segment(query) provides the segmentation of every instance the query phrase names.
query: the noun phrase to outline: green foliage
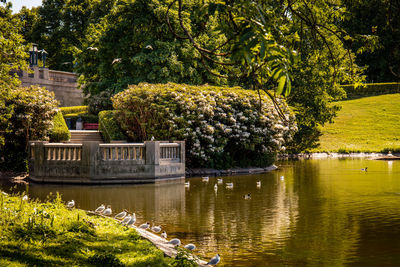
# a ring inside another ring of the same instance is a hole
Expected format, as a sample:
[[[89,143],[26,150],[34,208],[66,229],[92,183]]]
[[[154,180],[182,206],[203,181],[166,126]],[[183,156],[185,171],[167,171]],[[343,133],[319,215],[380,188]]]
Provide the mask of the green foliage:
[[[80,1],[72,0],[49,0],[43,2],[41,6],[30,11],[22,9],[16,16],[25,24],[24,29],[24,36],[27,42],[37,43],[40,49],[44,49],[49,53],[46,65],[53,69],[67,71],[72,71],[74,64],[74,58],[73,54],[76,50],[81,48],[85,38],[85,32],[89,24],[93,23],[97,24],[103,16],[107,14],[115,1],[113,0],[84,0]]]
[[[107,91],[103,91],[96,95],[91,96],[88,100],[88,105],[89,113],[91,114],[95,114],[97,115],[100,111],[107,110],[111,110],[112,108],[112,103],[111,98],[112,94],[111,92],[106,90]]]
[[[171,266],[178,267],[194,267],[198,266],[198,265],[192,256],[186,251],[182,249],[178,249],[178,253],[176,256],[174,261],[171,265]]]
[[[186,140],[187,162],[189,166],[223,168],[228,168],[234,166],[266,166],[274,160],[274,154],[278,151],[284,150],[286,142],[290,140],[296,129],[293,116],[283,100],[278,99],[280,108],[284,113],[287,121],[283,121],[278,114],[272,103],[264,93],[259,96],[256,92],[239,88],[226,88],[210,86],[194,86],[169,83],[167,84],[140,84],[129,88],[113,97],[113,102],[116,113],[116,118],[122,128],[132,140],[137,141],[149,140],[153,136],[158,140]]]
[[[99,130],[102,134],[105,140],[105,142],[110,142],[116,140],[125,140],[127,139],[125,135],[123,133],[115,119],[115,111],[101,111],[98,116],[99,120]]]
[[[70,138],[70,133],[63,116],[61,112],[57,112],[53,119],[53,127],[49,135],[50,141],[51,142],[61,142],[68,141]]]
[[[16,74],[14,72],[11,76],[9,72],[21,69],[26,69],[27,66],[26,61],[27,57],[26,48],[23,44],[24,40],[21,34],[21,22],[11,14],[10,3],[5,6],[1,5],[0,8],[0,48],[1,46],[0,55],[0,151],[5,142],[5,134],[11,131],[10,127],[10,119],[13,115],[13,106],[9,104],[9,100],[11,97],[11,91],[18,86],[19,86],[20,82]]]
[[[387,94],[400,93],[400,83],[366,83],[368,84],[363,84],[359,86],[353,85],[344,85],[342,86],[346,92],[347,96],[347,98],[356,98],[361,97],[378,95]]]
[[[88,262],[96,266],[103,266],[118,267],[125,266],[114,254],[108,253],[103,253],[99,254],[96,254],[88,258]]]
[[[346,15],[347,19],[342,22],[344,28],[350,33],[356,36],[355,40],[350,44],[354,52],[358,52],[357,59],[357,64],[367,67],[366,72],[368,82],[383,82],[400,81],[400,21],[397,14],[400,14],[400,6],[397,1],[377,0],[362,1],[360,0],[343,0],[343,5],[347,10]],[[368,49],[365,49],[366,43]]]
[[[92,228],[86,223],[82,221],[74,221],[72,222],[71,222],[67,229],[67,231],[75,233],[83,233],[95,236],[95,230]]]
[[[216,84],[223,84],[227,81],[212,75],[203,67],[203,63],[210,68],[210,64],[201,60],[200,56],[187,40],[176,38],[169,30],[166,18],[166,13],[168,6],[168,2],[161,0],[140,0],[134,1],[122,0],[115,3],[110,11],[98,24],[93,23],[89,26],[85,37],[86,41],[83,45],[75,54],[77,64],[75,71],[80,74],[79,82],[83,85],[83,91],[93,97],[103,91],[107,92],[108,97],[127,88],[128,84],[137,84],[141,82],[160,83],[170,82],[194,84],[202,84],[208,82]],[[193,11],[202,5],[197,1],[190,1],[183,16],[186,23],[204,21]],[[218,43],[223,40],[214,40],[209,37],[218,37],[218,33],[211,31],[209,34],[202,34],[199,38],[206,43]],[[169,20],[174,26],[179,24],[176,12]],[[216,27],[218,24],[211,23],[200,26],[207,29]],[[95,113],[106,107],[95,108]],[[107,104],[107,102],[94,100],[94,102]]]
[[[58,101],[54,97],[54,93],[42,88],[35,86],[29,87],[18,87],[12,90],[10,94],[10,98],[6,100],[6,106],[13,106],[13,112],[12,117],[8,120],[10,121],[9,132],[5,134],[5,144],[2,150],[0,150],[0,157],[5,159],[0,163],[3,170],[8,168],[24,170],[26,165],[26,154],[28,151],[28,144],[29,140],[45,140],[49,135],[53,126],[53,118],[57,112]]]
[[[86,266],[90,265],[101,266],[169,266],[173,259],[168,258],[152,244],[148,241],[141,238],[135,239],[130,237],[139,234],[133,229],[127,229],[110,218],[105,218],[98,216],[89,216],[85,211],[76,209],[68,210],[59,196],[49,196],[48,201],[42,203],[37,200],[22,200],[23,195],[5,195],[0,191],[0,263],[6,262],[8,266]]]
[[[88,106],[73,106],[69,107],[61,107],[60,109],[63,115],[72,114],[83,114],[88,112]]]
[[[326,151],[335,152],[340,150],[342,153],[346,151],[353,152],[380,152],[390,147],[393,151],[400,148],[400,137],[399,139],[400,126],[398,122],[400,121],[400,107],[398,104],[400,101],[400,94],[384,94],[386,95],[374,96],[337,102],[336,104],[342,107],[334,123],[326,125],[322,128],[322,133],[320,147],[312,151]]]

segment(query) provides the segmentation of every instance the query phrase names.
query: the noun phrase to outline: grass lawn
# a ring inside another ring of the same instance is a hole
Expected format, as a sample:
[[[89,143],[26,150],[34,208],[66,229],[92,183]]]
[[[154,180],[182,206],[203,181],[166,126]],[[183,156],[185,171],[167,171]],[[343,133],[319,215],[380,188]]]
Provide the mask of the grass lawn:
[[[380,152],[384,150],[400,151],[400,94],[390,94],[384,95],[368,97],[352,100],[342,101],[338,103],[342,106],[334,123],[325,125],[322,130],[322,135],[320,141],[320,147],[312,152],[324,151],[335,152]]]
[[[75,209],[69,210],[58,196],[49,197],[49,201],[43,203],[31,200],[23,200],[21,196],[16,195],[12,196],[6,195],[0,192],[0,266],[183,266],[178,264],[181,260],[168,258],[150,242],[142,238],[134,229],[123,227],[111,218],[105,218],[87,215],[84,211]],[[186,261],[187,266],[197,266]]]

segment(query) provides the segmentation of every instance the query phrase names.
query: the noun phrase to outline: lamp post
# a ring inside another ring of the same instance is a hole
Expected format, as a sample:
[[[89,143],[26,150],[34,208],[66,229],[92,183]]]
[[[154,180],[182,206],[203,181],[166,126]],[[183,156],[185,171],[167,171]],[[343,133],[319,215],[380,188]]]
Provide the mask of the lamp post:
[[[40,50],[42,57],[43,64],[43,68],[45,68],[46,55],[47,57],[48,53],[43,49],[41,50]]]
[[[37,44],[33,43],[32,44],[32,45],[29,51],[30,56],[30,60],[29,62],[31,67],[33,66],[37,66],[38,64],[38,51]]]

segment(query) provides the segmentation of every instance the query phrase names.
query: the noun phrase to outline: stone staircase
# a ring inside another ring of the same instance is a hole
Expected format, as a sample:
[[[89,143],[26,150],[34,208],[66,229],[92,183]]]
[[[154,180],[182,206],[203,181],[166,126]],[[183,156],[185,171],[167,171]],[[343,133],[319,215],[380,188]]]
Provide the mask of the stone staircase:
[[[70,130],[71,136],[69,143],[81,143],[84,141],[98,141],[102,143],[103,141],[102,137],[99,131],[95,130]]]

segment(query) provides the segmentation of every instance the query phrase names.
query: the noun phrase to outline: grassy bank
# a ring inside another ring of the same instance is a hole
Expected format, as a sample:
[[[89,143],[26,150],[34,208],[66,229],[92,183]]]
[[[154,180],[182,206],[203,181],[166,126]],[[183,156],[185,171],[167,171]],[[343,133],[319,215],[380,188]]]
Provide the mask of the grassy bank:
[[[390,150],[393,151],[400,151],[400,94],[391,94],[385,95],[368,97],[352,100],[342,101],[338,103],[343,107],[339,113],[333,124],[328,124],[322,129],[321,146],[313,152],[321,151],[340,152],[378,152]]]
[[[182,266],[179,260],[164,257],[163,252],[159,250],[150,242],[142,238],[134,229],[123,227],[112,219],[86,215],[85,211],[74,209],[67,209],[59,196],[49,196],[45,203],[31,200],[25,200],[20,196],[16,195],[12,196],[6,195],[2,192],[0,196],[0,266]]]

